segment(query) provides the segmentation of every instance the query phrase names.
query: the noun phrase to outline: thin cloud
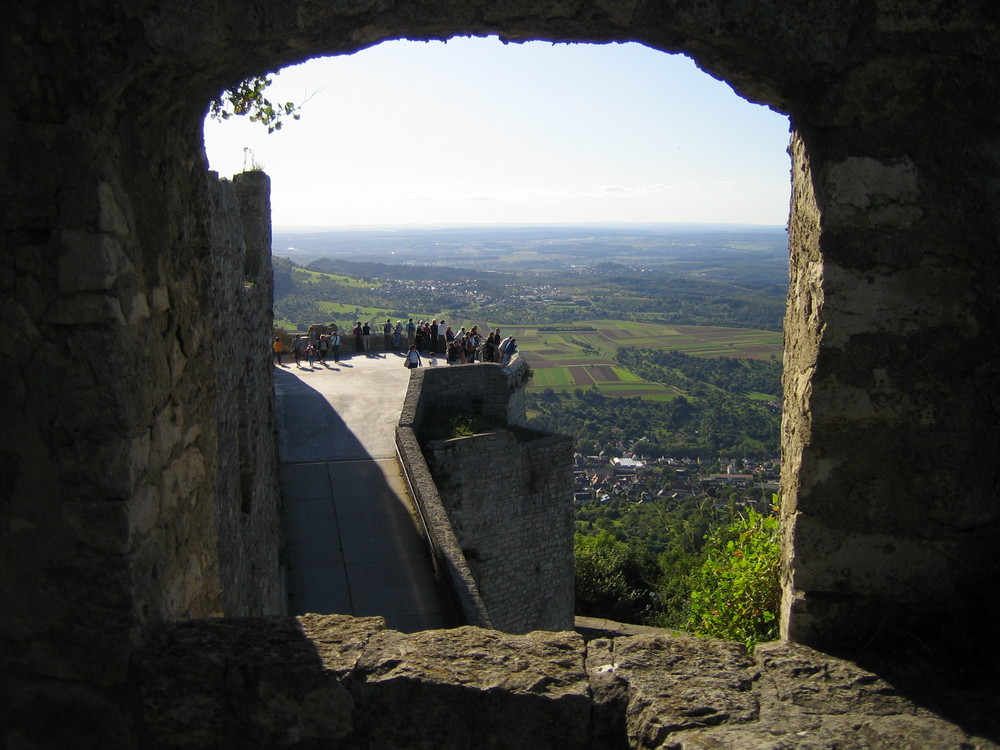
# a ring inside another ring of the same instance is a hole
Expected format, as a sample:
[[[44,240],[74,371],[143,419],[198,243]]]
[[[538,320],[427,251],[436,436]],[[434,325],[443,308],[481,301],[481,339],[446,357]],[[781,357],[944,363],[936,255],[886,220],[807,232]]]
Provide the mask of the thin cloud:
[[[666,186],[662,183],[655,183],[655,184],[635,186],[626,186],[616,185],[600,186],[594,191],[594,195],[601,197],[621,197],[642,196],[655,194],[663,191]]]

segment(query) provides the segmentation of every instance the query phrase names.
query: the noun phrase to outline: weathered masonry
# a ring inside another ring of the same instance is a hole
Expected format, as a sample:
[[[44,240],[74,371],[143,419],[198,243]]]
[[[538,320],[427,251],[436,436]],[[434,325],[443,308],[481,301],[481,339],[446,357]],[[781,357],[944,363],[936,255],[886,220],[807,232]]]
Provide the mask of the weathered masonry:
[[[200,132],[206,104],[220,89],[252,74],[326,54],[347,54],[389,38],[442,39],[461,34],[600,43],[630,40],[690,56],[744,96],[789,114],[792,126],[791,284],[786,321],[783,515],[785,566],[782,636],[843,655],[900,654],[910,666],[942,666],[960,686],[967,673],[996,671],[1000,581],[998,480],[1000,371],[997,245],[1000,238],[999,6],[992,0],[422,0],[219,0],[207,4],[164,0],[39,4],[12,0],[0,11],[2,231],[0,243],[0,382],[6,401],[0,446],[0,729],[8,746],[150,747],[132,680],[169,670],[137,671],[135,655],[166,622],[211,616],[282,614],[266,358],[267,270],[252,204],[239,209],[233,188],[206,171]],[[311,701],[332,700],[344,713],[301,714],[296,729],[259,743],[294,745],[294,737],[362,737],[360,724],[348,732],[351,707],[389,701],[398,684],[375,680],[317,685]],[[213,633],[240,630],[244,666],[212,686],[261,685],[268,630],[225,619],[201,626]],[[212,642],[194,623],[155,637],[167,651]],[[332,655],[339,625],[331,620],[295,647]],[[218,740],[209,708],[238,705],[201,703],[202,747]],[[629,742],[654,747],[672,732],[634,730]],[[508,681],[510,703],[496,709],[517,717],[518,688]],[[749,710],[718,711],[732,722],[753,719]],[[535,650],[558,662],[562,641]],[[386,661],[349,659],[372,667],[375,677]],[[532,686],[566,684],[549,673]],[[610,701],[586,709],[598,717]]]
[[[525,386],[531,374],[526,361],[518,353],[506,367],[494,366],[421,368],[412,374],[396,433],[397,451],[434,550],[438,568],[451,589],[463,622],[520,634],[538,630],[573,630],[574,624],[573,506],[568,492],[572,484],[572,440],[568,436],[537,433],[522,429],[526,419]],[[428,421],[459,411],[486,419],[495,427],[463,438],[418,439]]]

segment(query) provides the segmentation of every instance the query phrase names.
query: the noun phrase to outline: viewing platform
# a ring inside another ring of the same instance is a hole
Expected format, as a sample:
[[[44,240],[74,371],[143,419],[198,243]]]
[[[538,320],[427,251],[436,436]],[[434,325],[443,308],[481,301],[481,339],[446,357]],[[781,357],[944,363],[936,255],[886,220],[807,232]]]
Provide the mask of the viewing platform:
[[[290,614],[348,614],[358,616],[383,615],[391,629],[407,632],[451,627],[457,624],[434,573],[430,553],[397,460],[394,438],[411,371],[404,367],[402,353],[381,351],[348,355],[337,362],[296,365],[286,354],[284,366],[274,368],[281,488],[283,497]]]

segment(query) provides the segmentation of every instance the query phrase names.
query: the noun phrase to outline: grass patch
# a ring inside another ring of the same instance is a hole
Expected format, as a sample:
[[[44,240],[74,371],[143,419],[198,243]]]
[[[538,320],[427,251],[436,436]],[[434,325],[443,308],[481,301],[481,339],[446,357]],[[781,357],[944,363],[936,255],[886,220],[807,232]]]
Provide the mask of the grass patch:
[[[296,274],[300,274],[306,278],[301,280],[305,283],[318,283],[322,281],[332,281],[342,286],[358,288],[376,288],[382,286],[382,282],[370,282],[352,277],[306,269],[296,267],[292,272]]]
[[[375,319],[373,320],[383,321],[390,316],[391,311],[385,309],[364,307],[360,308],[354,305],[330,302],[318,302],[317,306],[325,312],[329,314],[351,319],[352,321],[359,320],[363,321]]]
[[[418,439],[422,443],[434,440],[445,440],[462,437],[468,437],[472,435],[507,426],[502,422],[496,419],[461,411],[451,412],[435,411],[423,417],[418,433]]]
[[[780,400],[777,396],[756,392],[746,392],[746,397],[752,400],[768,402]]]
[[[619,379],[622,383],[640,383],[644,382],[641,378],[630,371],[619,366],[613,366],[614,372],[618,375]]]
[[[468,412],[439,412],[425,415],[417,435],[420,444],[435,440],[446,440],[465,437],[498,429],[505,429],[520,442],[528,442],[547,435],[547,433],[532,429],[515,425],[508,425],[498,419]]]

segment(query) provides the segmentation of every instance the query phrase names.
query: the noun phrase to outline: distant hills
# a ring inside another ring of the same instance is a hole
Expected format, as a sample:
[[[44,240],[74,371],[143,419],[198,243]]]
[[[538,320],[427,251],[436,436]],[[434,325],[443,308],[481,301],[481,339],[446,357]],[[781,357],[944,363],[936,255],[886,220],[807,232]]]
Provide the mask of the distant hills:
[[[592,269],[611,262],[623,270],[657,271],[724,282],[783,287],[787,284],[787,233],[783,227],[727,224],[586,224],[582,225],[468,226],[429,228],[340,229],[324,231],[304,231],[274,230],[272,246],[274,255],[288,258],[302,267],[322,258],[372,262],[394,265],[446,267],[517,273],[564,273],[573,269]]]
[[[275,313],[278,324],[302,330],[312,323],[408,317],[446,318],[495,325],[552,325],[603,319],[673,325],[719,326],[781,331],[787,287],[787,237],[784,228],[734,225],[563,225],[356,230],[274,233]]]

